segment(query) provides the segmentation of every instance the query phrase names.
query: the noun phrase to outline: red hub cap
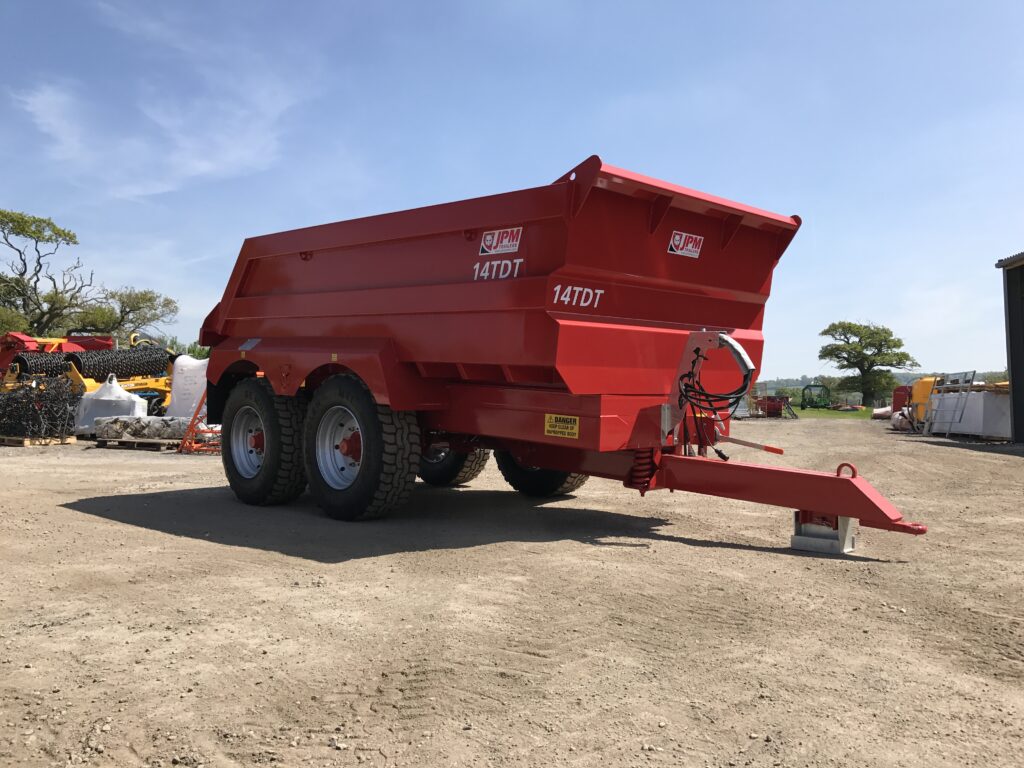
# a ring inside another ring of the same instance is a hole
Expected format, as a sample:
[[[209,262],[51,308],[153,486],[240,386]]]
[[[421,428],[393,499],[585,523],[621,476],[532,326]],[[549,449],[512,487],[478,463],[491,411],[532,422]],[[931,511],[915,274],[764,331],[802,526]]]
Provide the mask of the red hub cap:
[[[361,436],[361,432],[355,432],[343,440],[338,446],[339,452],[344,456],[356,462],[360,462],[362,453]]]
[[[248,447],[260,453],[264,452],[265,444],[264,431],[258,431],[248,435]]]

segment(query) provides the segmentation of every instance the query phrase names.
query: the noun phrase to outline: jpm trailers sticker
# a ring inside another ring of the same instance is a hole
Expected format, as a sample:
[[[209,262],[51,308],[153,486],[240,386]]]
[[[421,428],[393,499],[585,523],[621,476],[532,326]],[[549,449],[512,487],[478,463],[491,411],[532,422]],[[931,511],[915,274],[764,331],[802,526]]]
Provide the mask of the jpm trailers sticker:
[[[485,232],[482,236],[479,255],[494,255],[518,252],[522,236],[523,227],[517,227]]]
[[[667,253],[681,255],[693,258],[698,258],[704,241],[703,237],[679,231],[674,231],[670,239]]]
[[[579,416],[545,413],[545,424],[544,435],[549,436],[573,439],[579,439]]]

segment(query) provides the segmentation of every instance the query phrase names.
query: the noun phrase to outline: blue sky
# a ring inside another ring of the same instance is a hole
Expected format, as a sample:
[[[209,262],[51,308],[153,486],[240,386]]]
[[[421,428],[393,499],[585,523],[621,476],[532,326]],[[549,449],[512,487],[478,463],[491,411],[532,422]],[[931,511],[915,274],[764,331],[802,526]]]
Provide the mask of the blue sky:
[[[805,225],[778,267],[767,314],[764,377],[831,372],[816,357],[820,329],[837,318],[891,325],[926,370],[992,369],[1005,366],[1001,281],[993,261],[1024,249],[1024,54],[1019,43],[1024,17],[1021,3],[891,2],[436,2],[8,2],[0,5],[5,44],[0,54],[0,206],[47,216],[79,233],[76,252],[106,284],[156,288],[181,302],[181,317],[170,331],[190,340],[219,295],[245,236],[547,183],[594,152],[610,163],[782,213],[799,213]]]

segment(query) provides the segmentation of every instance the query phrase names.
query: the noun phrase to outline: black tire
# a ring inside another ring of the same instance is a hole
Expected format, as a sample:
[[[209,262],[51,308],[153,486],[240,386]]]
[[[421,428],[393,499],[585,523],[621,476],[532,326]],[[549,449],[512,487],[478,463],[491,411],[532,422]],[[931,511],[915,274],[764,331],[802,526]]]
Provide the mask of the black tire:
[[[301,441],[303,410],[300,398],[275,395],[269,383],[264,378],[250,378],[241,382],[231,390],[224,409],[222,421],[222,461],[230,486],[239,499],[248,504],[264,506],[288,503],[301,495],[306,485],[301,453]],[[245,471],[237,466],[235,460],[233,427],[240,413],[246,413],[245,409],[250,409],[258,415],[263,427],[263,463],[252,477],[247,477]]]
[[[377,404],[360,379],[350,375],[335,375],[324,382],[315,392],[306,417],[303,439],[306,471],[311,491],[322,509],[333,519],[352,521],[378,518],[401,506],[407,500],[419,469],[421,448],[418,419],[415,413],[394,411],[389,407]],[[335,418],[346,419],[354,417],[359,435],[358,462],[352,481],[344,474],[345,466],[333,470],[328,463],[337,458],[328,452],[333,448],[349,458],[340,448],[341,444],[322,446],[322,454],[318,454],[318,441],[331,444]]]
[[[476,449],[467,453],[448,450],[437,452],[429,452],[421,457],[419,476],[425,482],[436,487],[449,487],[468,483],[480,475],[484,469],[490,457],[490,451],[485,449]]]
[[[150,416],[163,417],[166,412],[166,408],[163,404],[164,396],[161,394],[157,394],[145,398],[147,401],[147,415]]]
[[[589,475],[537,468],[525,467],[519,464],[508,451],[499,450],[494,452],[498,467],[506,481],[516,490],[525,495],[536,497],[551,497],[569,494],[577,490],[589,479]]]

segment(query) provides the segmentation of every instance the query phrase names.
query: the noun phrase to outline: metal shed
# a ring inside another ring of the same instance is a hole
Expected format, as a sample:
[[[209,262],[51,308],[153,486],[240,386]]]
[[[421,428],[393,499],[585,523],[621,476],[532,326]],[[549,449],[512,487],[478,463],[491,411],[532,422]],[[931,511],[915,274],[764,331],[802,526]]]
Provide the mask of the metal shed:
[[[997,262],[995,266],[1003,271],[1008,368],[1011,402],[1011,433],[1013,442],[1024,442],[1024,251]]]

